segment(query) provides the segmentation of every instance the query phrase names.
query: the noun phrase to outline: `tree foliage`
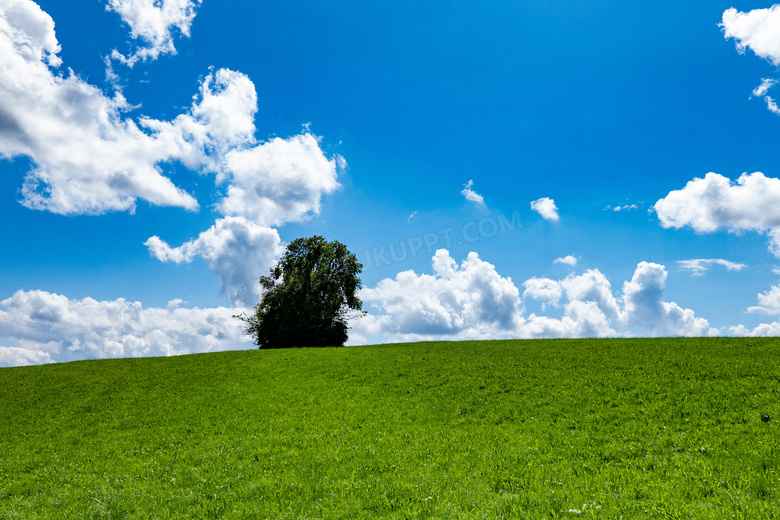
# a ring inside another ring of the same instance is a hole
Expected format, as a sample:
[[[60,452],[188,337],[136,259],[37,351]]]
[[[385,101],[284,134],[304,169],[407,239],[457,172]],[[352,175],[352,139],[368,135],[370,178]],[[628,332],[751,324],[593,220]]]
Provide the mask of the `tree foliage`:
[[[262,299],[251,316],[239,316],[246,324],[245,333],[254,337],[259,348],[286,348],[300,346],[341,346],[347,341],[348,319],[356,313],[362,313],[362,303],[356,294],[362,285],[359,277],[362,267],[355,255],[349,252],[345,245],[337,241],[329,242],[320,236],[295,239],[288,245],[285,253],[268,275],[261,277],[260,282],[263,289]]]

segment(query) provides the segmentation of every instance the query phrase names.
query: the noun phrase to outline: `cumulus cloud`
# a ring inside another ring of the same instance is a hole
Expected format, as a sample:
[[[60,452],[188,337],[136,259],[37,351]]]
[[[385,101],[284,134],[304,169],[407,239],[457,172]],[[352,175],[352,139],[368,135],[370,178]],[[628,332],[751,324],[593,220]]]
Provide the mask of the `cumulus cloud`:
[[[723,14],[721,26],[726,39],[732,38],[736,40],[737,50],[743,54],[748,47],[758,56],[770,62],[776,66],[780,64],[780,10],[780,4],[764,9],[757,9],[747,12],[740,12],[733,8],[726,10]],[[764,99],[769,110],[775,114],[780,115],[780,108],[774,98],[768,95],[768,91],[777,83],[777,79],[763,78],[761,84],[753,90],[752,97],[758,97]]]
[[[110,97],[75,75],[58,73],[60,49],[51,17],[29,0],[4,0],[0,5],[0,68],[6,72],[0,77],[0,157],[28,156],[36,165],[27,175],[22,191],[22,203],[30,208],[64,214],[98,214],[110,211],[133,210],[138,198],[157,204],[195,210],[200,206],[192,196],[179,188],[163,173],[163,166],[178,161],[191,170],[217,173],[217,182],[225,186],[226,194],[217,207],[224,215],[245,216],[264,226],[300,219],[319,211],[320,197],[337,189],[336,172],[346,164],[339,155],[327,159],[320,148],[318,138],[309,133],[258,144],[254,136],[257,96],[253,82],[241,73],[223,68],[206,75],[188,110],[169,122],[140,116],[137,121],[126,115],[131,108],[120,93]],[[121,3],[132,10],[142,4]],[[154,10],[174,5],[169,2]]]
[[[483,196],[479,195],[471,189],[473,185],[473,180],[469,180],[465,186],[461,193],[466,199],[472,202],[478,206],[483,206],[485,205]]]
[[[743,53],[748,47],[758,56],[767,60],[776,65],[780,65],[780,5],[774,5],[769,8],[752,10],[748,12],[740,12],[733,8],[728,9],[723,13],[721,27],[724,33],[725,38],[735,38],[738,51]]]
[[[727,178],[719,174],[710,172],[703,179],[695,178],[687,183],[683,189],[670,192],[666,197],[657,201],[654,207],[662,226],[666,228],[680,228],[688,226],[697,232],[708,233],[723,229],[733,232],[752,231],[767,234],[769,238],[769,249],[775,256],[780,257],[780,179],[767,177],[762,173],[742,174],[734,184]]]
[[[50,354],[43,350],[34,348],[5,347],[0,345],[0,367],[7,367],[24,366],[49,363],[54,362]]]
[[[0,337],[12,338],[18,345],[11,347],[0,346],[0,366],[11,366],[101,358],[163,356],[249,348],[253,347],[251,340],[242,336],[241,327],[232,316],[236,311],[223,307],[208,309],[178,307],[181,301],[172,301],[167,308],[145,308],[138,302],[129,302],[123,299],[112,301],[97,301],[91,298],[76,300],[60,295],[43,291],[20,291],[0,303]]]
[[[273,263],[282,250],[277,230],[269,228],[288,222],[305,220],[320,213],[321,197],[339,188],[337,177],[347,164],[339,154],[328,158],[320,148],[320,139],[309,132],[285,139],[275,138],[263,143],[255,143],[253,118],[258,106],[254,85],[242,74],[223,69],[205,79],[201,91],[189,114],[181,116],[172,123],[160,123],[160,130],[167,126],[179,128],[205,151],[201,161],[202,167],[217,171],[216,183],[227,188],[215,208],[225,216],[198,237],[178,247],[172,248],[158,237],[151,237],[146,243],[153,255],[162,261],[189,262],[196,256],[203,257],[222,282],[222,294],[228,296],[232,292],[234,301],[256,303],[257,280]]]
[[[60,50],[51,17],[30,0],[3,0],[0,4],[0,69],[4,71],[0,78],[0,157],[29,156],[36,162],[36,168],[28,174],[22,193],[26,206],[63,213],[98,212],[110,209],[128,209],[133,206],[136,197],[143,197],[155,204],[197,208],[197,202],[162,175],[156,164],[171,158],[169,151],[163,150],[156,138],[144,132],[133,122],[122,118],[122,111],[128,108],[123,97],[106,98],[101,91],[72,74],[66,77],[52,71],[62,63],[57,54]],[[184,143],[171,143],[175,147]]]
[[[559,263],[568,265],[572,266],[576,266],[578,259],[572,255],[566,255],[568,256],[556,258],[553,263],[557,264]]]
[[[255,145],[255,129],[254,119],[257,112],[257,94],[253,83],[248,76],[240,72],[227,69],[220,69],[205,76],[188,114],[179,115],[171,124],[153,121],[145,125],[162,133],[162,128],[171,128],[168,133],[175,136],[180,134],[189,142],[193,143],[199,152],[204,150],[208,153],[195,156],[197,162],[205,163],[205,167],[211,170],[220,170],[223,158],[228,152],[240,147]]]
[[[262,225],[277,225],[285,222],[302,220],[319,213],[322,195],[331,193],[339,187],[337,180],[338,171],[346,167],[344,159],[337,155],[328,159],[320,148],[318,139],[309,132],[286,139],[276,138],[252,148],[233,150],[226,155],[225,168],[217,180],[229,183],[227,194],[216,208],[225,215],[245,216]]]
[[[561,318],[555,318],[531,314],[521,330],[521,337],[603,337],[620,335],[616,329],[622,329],[624,317],[612,292],[611,284],[603,274],[596,269],[591,269],[580,275],[571,274],[561,281],[544,278],[533,278],[526,281],[524,297],[542,301],[542,311],[548,303],[558,308],[560,299],[565,297],[564,314]]]
[[[189,37],[191,25],[202,0],[108,0],[107,10],[117,13],[129,27],[133,39],[143,41],[144,46],[139,48],[129,56],[125,56],[115,50],[112,57],[131,67],[139,61],[143,61],[156,59],[162,54],[176,54],[173,38],[173,32],[175,28],[182,36]]]
[[[242,217],[228,217],[217,220],[214,225],[196,238],[176,247],[172,247],[157,236],[150,237],[145,243],[152,255],[162,262],[189,263],[197,256],[203,258],[221,281],[221,294],[232,298],[235,305],[242,306],[256,304],[259,288],[258,279],[267,273],[284,249],[277,230],[256,224]]]
[[[384,315],[376,317],[372,316],[357,320],[354,326],[358,332],[372,334],[389,333],[399,338],[413,339],[437,337],[497,337],[516,330],[521,321],[519,306],[519,291],[512,281],[497,274],[493,265],[483,261],[473,251],[459,266],[445,249],[437,250],[432,260],[434,275],[418,275],[412,271],[405,271],[398,274],[395,279],[384,279],[374,288],[363,288],[360,293],[361,300],[382,311]]]
[[[711,335],[717,332],[709,327],[705,319],[695,317],[694,312],[664,300],[666,272],[662,265],[643,262],[638,265],[631,281],[623,284],[623,306],[612,292],[610,281],[599,271],[593,268],[580,275],[572,274],[562,280],[531,278],[524,283],[523,297],[541,301],[543,310],[548,306],[563,307],[563,316],[555,317],[532,314],[525,318],[519,292],[511,279],[500,276],[493,266],[472,253],[459,266],[446,250],[438,250],[433,258],[433,275],[420,274],[410,271],[399,273],[396,278],[383,280],[374,288],[364,288],[359,296],[369,305],[369,315],[353,323],[353,329],[363,342],[368,336],[381,341],[402,341],[444,339],[466,339],[516,337],[601,337],[622,335],[677,336]]]
[[[759,306],[752,306],[747,309],[747,312],[756,312],[774,315],[780,314],[780,285],[776,285],[771,287],[768,291],[758,294],[758,298]]]
[[[524,298],[531,298],[541,302],[544,310],[547,305],[558,307],[563,294],[563,288],[560,282],[547,278],[538,278],[534,277],[525,281],[523,285],[525,289],[523,295]]]
[[[690,271],[693,276],[703,276],[706,271],[713,265],[720,265],[731,271],[734,270],[739,271],[745,268],[746,264],[737,263],[722,259],[691,259],[687,260],[682,260],[677,262],[680,269],[686,271]]]
[[[780,322],[774,322],[772,323],[762,323],[752,329],[750,329],[741,324],[739,325],[730,327],[729,330],[734,336],[759,337],[775,337],[780,336]]]
[[[30,208],[64,214],[98,214],[110,211],[133,210],[138,197],[156,205],[198,209],[198,203],[192,196],[176,186],[163,172],[162,166],[177,161],[194,170],[217,171],[222,169],[223,157],[231,150],[254,145],[254,116],[258,108],[254,86],[247,76],[224,68],[206,76],[189,110],[171,121],[161,121],[146,117],[135,120],[125,115],[131,108],[120,93],[110,97],[72,73],[57,72],[62,60],[56,55],[60,51],[51,17],[30,0],[3,0],[0,4],[0,78],[0,156],[7,158],[25,156],[32,159],[36,166],[27,174],[21,193],[23,204]]]
[[[774,285],[768,290],[757,295],[759,305],[749,307],[746,312],[753,313],[761,313],[771,315],[780,315],[780,285]],[[773,336],[780,336],[780,321],[769,323],[762,323],[751,330],[741,324],[730,328],[730,333],[740,336],[756,336],[760,337]]]
[[[300,221],[320,213],[321,196],[338,189],[337,174],[346,164],[339,155],[328,159],[320,148],[318,138],[308,133],[286,139],[276,138],[253,147],[237,148],[226,153],[217,178],[218,183],[227,184],[226,194],[215,207],[226,216],[196,238],[177,247],[171,247],[157,236],[150,237],[145,243],[154,257],[164,262],[191,262],[196,255],[202,257],[219,278],[222,286],[221,293],[239,304],[256,303],[259,295],[257,281],[274,263],[283,250],[278,232],[270,227],[292,221]],[[231,142],[222,143],[223,149],[230,148]],[[255,127],[248,122],[246,126],[247,132]]]
[[[531,209],[537,212],[546,220],[555,221],[559,221],[558,209],[553,199],[546,197],[530,202]]]
[[[667,275],[664,266],[654,263],[642,262],[638,265],[631,282],[625,282],[623,288],[626,319],[629,326],[652,336],[700,336],[715,335],[717,331],[710,328],[707,320],[695,317],[693,310],[680,308],[677,304],[663,301]]]
[[[520,337],[531,338],[595,337],[606,337],[618,335],[607,317],[594,301],[571,301],[566,304],[564,316],[560,318],[554,318],[532,314],[528,318],[522,327]]]
[[[612,292],[611,285],[606,276],[597,269],[590,269],[581,275],[571,275],[560,282],[569,301],[593,302],[601,312],[602,312],[608,317],[610,321],[618,322],[623,319],[618,303]]]

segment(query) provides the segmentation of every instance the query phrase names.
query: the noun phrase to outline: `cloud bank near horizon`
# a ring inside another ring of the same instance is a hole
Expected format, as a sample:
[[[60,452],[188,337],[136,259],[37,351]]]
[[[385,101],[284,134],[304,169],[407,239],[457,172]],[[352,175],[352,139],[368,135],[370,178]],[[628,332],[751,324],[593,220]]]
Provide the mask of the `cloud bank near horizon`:
[[[663,300],[667,274],[663,265],[646,262],[639,263],[631,280],[624,282],[621,300],[614,296],[610,282],[598,269],[590,269],[579,275],[571,274],[564,279],[532,278],[525,282],[523,296],[541,302],[544,308],[563,306],[563,316],[559,318],[532,314],[525,318],[519,289],[511,280],[498,274],[493,265],[482,260],[473,251],[459,266],[446,249],[438,250],[432,260],[433,274],[418,274],[413,271],[400,272],[394,279],[384,279],[374,288],[363,289],[359,295],[368,306],[369,315],[352,325],[358,340],[377,336],[396,341],[411,341],[441,339],[596,337],[645,335],[652,336],[707,336],[719,333],[706,320],[695,316],[694,311]]]
[[[779,335],[780,322],[763,323],[751,329],[739,324],[720,330],[711,327],[706,319],[664,297],[668,273],[662,264],[640,261],[630,280],[625,281],[617,294],[606,276],[596,268],[557,279],[533,277],[518,285],[472,251],[459,265],[447,250],[441,249],[431,258],[432,274],[403,271],[359,292],[368,315],[352,321],[349,345],[430,340],[453,340],[662,336],[708,336],[719,335],[758,336]],[[253,348],[252,339],[241,335],[241,324],[232,316],[248,308],[184,308],[182,300],[172,300],[166,308],[144,308],[140,302],[116,301],[76,300],[47,291],[20,291],[0,303],[0,338],[10,338],[13,344],[0,345],[0,367],[114,357],[159,356]],[[780,315],[780,286],[775,286],[758,296],[758,304],[746,312]],[[209,248],[209,241],[220,242],[219,233],[210,230],[189,247],[163,252],[183,262],[197,254],[188,248]],[[544,314],[525,314],[524,302],[532,300],[541,304]]]
[[[233,315],[235,310],[222,307],[207,309],[180,307],[182,300],[172,300],[166,308],[144,308],[140,302],[129,302],[123,299],[112,301],[97,301],[91,298],[76,300],[44,291],[20,291],[0,303],[0,337],[15,339],[16,346],[0,346],[0,367],[80,360],[126,357],[165,356],[253,348],[252,340],[244,336]]]

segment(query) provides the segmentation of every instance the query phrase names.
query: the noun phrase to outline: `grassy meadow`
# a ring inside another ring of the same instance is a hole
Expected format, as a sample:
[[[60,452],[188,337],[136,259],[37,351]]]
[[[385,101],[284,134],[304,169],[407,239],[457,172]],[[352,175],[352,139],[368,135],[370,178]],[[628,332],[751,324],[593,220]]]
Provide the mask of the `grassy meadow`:
[[[445,342],[339,348],[231,352],[166,358],[124,359],[0,369],[0,519],[159,518],[294,519],[301,518],[617,518],[743,519],[780,518],[780,339],[642,339]]]

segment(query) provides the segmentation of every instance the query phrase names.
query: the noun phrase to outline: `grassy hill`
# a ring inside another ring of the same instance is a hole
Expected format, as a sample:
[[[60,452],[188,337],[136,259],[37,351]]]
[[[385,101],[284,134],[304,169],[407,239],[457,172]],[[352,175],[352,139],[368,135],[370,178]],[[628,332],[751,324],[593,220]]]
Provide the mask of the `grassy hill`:
[[[578,518],[780,518],[780,339],[716,339],[556,340],[429,343],[326,349],[234,352],[166,358],[94,361],[0,370],[0,518]]]

